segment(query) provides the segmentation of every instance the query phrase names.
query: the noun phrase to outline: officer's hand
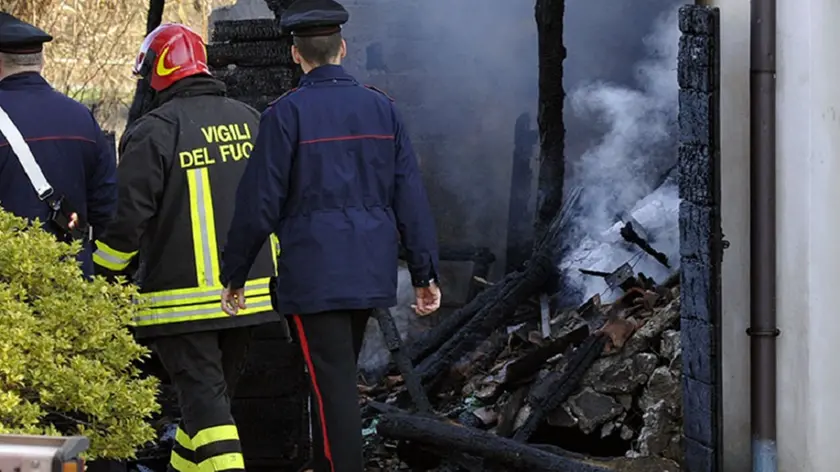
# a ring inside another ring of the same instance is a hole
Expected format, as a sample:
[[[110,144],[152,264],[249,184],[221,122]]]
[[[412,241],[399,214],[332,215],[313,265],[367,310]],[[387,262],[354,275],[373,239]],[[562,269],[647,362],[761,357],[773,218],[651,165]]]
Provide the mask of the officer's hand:
[[[412,306],[418,316],[423,316],[429,315],[439,309],[441,301],[441,292],[436,283],[432,282],[429,287],[415,287],[416,304]]]
[[[224,288],[221,294],[221,302],[223,311],[227,314],[233,316],[237,315],[239,309],[246,309],[245,301],[244,288],[233,290],[229,286]]]

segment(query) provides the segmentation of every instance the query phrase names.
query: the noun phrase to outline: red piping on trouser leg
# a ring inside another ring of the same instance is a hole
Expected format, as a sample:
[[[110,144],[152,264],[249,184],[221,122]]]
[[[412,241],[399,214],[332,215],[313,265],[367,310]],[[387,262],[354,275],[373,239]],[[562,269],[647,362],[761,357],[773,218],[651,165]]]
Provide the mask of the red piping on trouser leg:
[[[317,380],[315,369],[311,357],[308,342],[299,315],[293,315],[293,319],[295,324],[301,345],[303,356],[310,374],[311,380],[319,411],[320,420],[324,446],[324,454],[330,465],[331,472],[335,472],[334,464],[327,432],[326,422],[323,401],[319,386]]]

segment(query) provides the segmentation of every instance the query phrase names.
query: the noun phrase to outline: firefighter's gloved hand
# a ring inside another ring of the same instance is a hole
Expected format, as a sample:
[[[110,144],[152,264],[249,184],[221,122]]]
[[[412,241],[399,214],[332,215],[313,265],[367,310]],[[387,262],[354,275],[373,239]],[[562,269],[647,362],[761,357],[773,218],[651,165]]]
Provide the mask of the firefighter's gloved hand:
[[[232,289],[229,285],[223,289],[221,296],[221,303],[223,311],[230,316],[237,316],[239,309],[246,309],[244,288]]]
[[[435,282],[431,282],[428,287],[415,287],[416,304],[411,306],[419,316],[425,316],[430,314],[439,309],[441,301],[441,292],[439,287]]]

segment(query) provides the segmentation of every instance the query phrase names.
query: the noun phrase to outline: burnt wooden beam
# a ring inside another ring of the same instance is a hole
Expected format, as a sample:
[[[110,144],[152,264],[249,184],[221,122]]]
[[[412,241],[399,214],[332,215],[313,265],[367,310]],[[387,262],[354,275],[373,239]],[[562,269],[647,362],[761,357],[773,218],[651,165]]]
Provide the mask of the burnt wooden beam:
[[[423,360],[417,367],[418,374],[425,383],[432,383],[450,367],[467,353],[472,351],[498,328],[513,314],[521,303],[542,289],[551,275],[556,271],[554,258],[546,255],[538,255],[530,260],[529,266],[522,272],[517,273],[518,277],[494,290],[486,305],[467,321],[465,325],[448,339],[431,355]],[[482,293],[491,292],[489,288]]]
[[[482,458],[492,463],[505,466],[504,470],[513,471],[546,472],[603,472],[607,470],[578,460],[550,453],[532,446],[476,429],[443,422],[432,418],[402,414],[387,414],[381,418],[377,426],[377,432],[386,438],[411,441],[436,447],[430,451],[442,450],[447,454],[456,451]]]
[[[148,79],[141,79],[137,81],[134,96],[129,109],[125,130],[129,129],[133,122],[140,118],[149,106],[153,98],[154,93],[149,84]],[[150,0],[147,13],[146,34],[148,35],[162,23],[163,14],[165,5],[165,0]]]
[[[391,354],[394,361],[403,377],[408,393],[415,406],[419,411],[428,413],[432,411],[432,407],[420,380],[414,371],[414,367],[403,348],[403,343],[393,317],[388,309],[376,309],[373,314],[378,323],[386,345]]]
[[[528,402],[532,407],[532,412],[522,427],[517,430],[513,439],[525,443],[542,423],[546,416],[562,404],[578,387],[584,375],[592,365],[601,355],[608,339],[600,333],[589,337],[577,349],[571,357],[562,372],[555,371],[550,373],[533,387],[529,395]]]
[[[567,351],[570,346],[580,344],[586,339],[589,334],[589,326],[584,324],[571,331],[567,334],[545,345],[538,348],[513,362],[507,366],[503,384],[509,385],[516,384],[522,381],[530,378],[538,372],[550,358]]]
[[[523,265],[530,256],[534,246],[534,213],[531,205],[533,174],[532,168],[533,148],[538,142],[539,135],[537,131],[531,129],[531,116],[527,113],[523,113],[516,119],[514,133],[514,150],[512,162],[511,183],[508,216],[506,260],[506,273],[521,270]]]
[[[497,296],[501,288],[516,278],[518,274],[510,274],[500,282],[481,291],[465,306],[442,319],[440,323],[413,342],[407,347],[409,356],[416,365],[435,351],[474,316]]]
[[[448,317],[439,325],[429,331],[409,347],[409,355],[418,367],[417,371],[424,383],[431,383],[465,354],[473,350],[495,330],[511,319],[519,306],[531,297],[541,292],[557,274],[556,262],[561,245],[560,238],[571,217],[572,209],[580,195],[579,191],[570,197],[559,210],[538,242],[537,248],[522,271],[508,274],[504,280],[483,290],[466,306]]]
[[[541,149],[538,180],[537,211],[535,233],[536,239],[546,232],[552,218],[562,206],[565,159],[564,151],[565,143],[565,130],[563,113],[565,94],[563,86],[564,64],[567,54],[563,41],[565,0],[536,0],[535,15],[538,33],[539,71],[539,96],[538,123]]]

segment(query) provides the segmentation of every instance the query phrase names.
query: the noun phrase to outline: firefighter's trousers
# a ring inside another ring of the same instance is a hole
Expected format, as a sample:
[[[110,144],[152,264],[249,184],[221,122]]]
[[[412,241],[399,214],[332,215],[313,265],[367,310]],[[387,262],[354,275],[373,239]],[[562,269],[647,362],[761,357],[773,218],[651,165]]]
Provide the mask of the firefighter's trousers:
[[[244,471],[244,461],[238,431],[232,416],[230,406],[234,388],[244,367],[251,338],[251,327],[193,333],[155,338],[150,345],[166,370],[177,393],[181,415],[181,422],[177,431],[168,471],[187,472]]]
[[[317,472],[364,472],[363,446],[361,430],[362,425],[358,398],[357,375],[357,362],[363,339],[366,325],[373,310],[348,310],[326,312],[290,317],[290,327],[300,344],[311,382],[311,417],[313,458],[310,468]]]

